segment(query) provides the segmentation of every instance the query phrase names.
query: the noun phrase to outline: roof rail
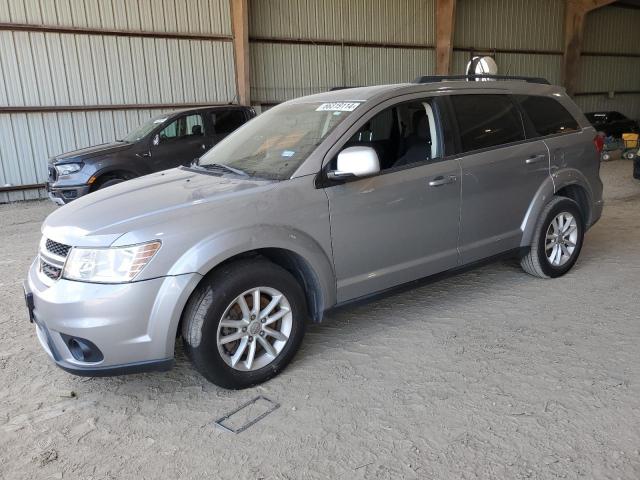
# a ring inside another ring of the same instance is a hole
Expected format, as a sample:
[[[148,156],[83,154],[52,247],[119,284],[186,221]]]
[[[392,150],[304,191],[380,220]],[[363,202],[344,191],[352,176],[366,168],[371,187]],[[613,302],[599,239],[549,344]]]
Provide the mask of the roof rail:
[[[414,83],[433,83],[451,80],[481,80],[485,79],[492,80],[521,80],[529,83],[544,84],[549,85],[550,83],[545,78],[539,77],[518,76],[502,75],[494,75],[472,74],[470,75],[428,75],[417,77]]]

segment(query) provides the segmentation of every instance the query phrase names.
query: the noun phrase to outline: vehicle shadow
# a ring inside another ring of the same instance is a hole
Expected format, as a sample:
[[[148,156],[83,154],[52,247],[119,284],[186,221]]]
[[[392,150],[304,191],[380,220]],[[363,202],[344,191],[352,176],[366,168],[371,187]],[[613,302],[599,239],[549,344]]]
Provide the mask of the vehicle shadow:
[[[506,259],[431,281],[412,288],[396,292],[353,306],[348,306],[328,312],[321,323],[309,325],[301,353],[296,358],[296,363],[311,361],[315,355],[323,355],[327,344],[333,348],[346,346],[360,337],[376,335],[382,331],[401,322],[410,328],[421,322],[429,322],[435,318],[439,322],[458,317],[463,313],[460,309],[462,299],[471,294],[475,297],[483,297],[495,290],[513,288],[514,284],[524,284],[537,281],[534,277],[526,275],[520,270],[516,260]]]

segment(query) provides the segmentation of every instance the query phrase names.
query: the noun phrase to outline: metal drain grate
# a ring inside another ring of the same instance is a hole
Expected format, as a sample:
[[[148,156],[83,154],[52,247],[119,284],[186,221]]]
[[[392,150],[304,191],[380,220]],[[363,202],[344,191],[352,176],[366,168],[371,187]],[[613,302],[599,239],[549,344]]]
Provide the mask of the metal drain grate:
[[[280,407],[280,405],[263,396],[258,396],[218,419],[213,423],[217,426],[228,432],[238,434],[255,424]]]

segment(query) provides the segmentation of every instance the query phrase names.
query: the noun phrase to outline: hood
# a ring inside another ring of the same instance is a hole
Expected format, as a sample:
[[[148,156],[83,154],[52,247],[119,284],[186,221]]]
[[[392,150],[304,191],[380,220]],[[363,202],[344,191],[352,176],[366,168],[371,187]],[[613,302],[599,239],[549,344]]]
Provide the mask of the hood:
[[[95,157],[113,153],[129,149],[134,144],[123,142],[112,142],[98,145],[64,153],[51,158],[48,162],[52,164],[57,163],[65,163],[73,161],[80,161]]]
[[[268,189],[278,182],[258,179],[248,179],[232,176],[215,176],[178,168],[141,177],[118,184],[82,197],[60,208],[47,217],[42,229],[45,236],[59,242],[76,246],[108,246],[123,234],[157,224],[165,224],[173,218],[192,214],[195,209],[211,208],[215,205],[226,205],[235,198],[249,194],[261,189]]]

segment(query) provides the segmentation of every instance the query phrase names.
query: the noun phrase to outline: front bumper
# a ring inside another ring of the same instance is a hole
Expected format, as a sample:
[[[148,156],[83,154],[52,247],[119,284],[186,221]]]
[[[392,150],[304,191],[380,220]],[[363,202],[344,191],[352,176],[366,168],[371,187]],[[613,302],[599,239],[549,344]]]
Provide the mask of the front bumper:
[[[52,201],[59,205],[63,205],[69,202],[89,193],[90,189],[90,185],[80,185],[59,187],[50,182],[47,182],[46,186],[49,197]]]
[[[38,338],[43,348],[57,365],[70,373],[87,376],[102,376],[158,370],[166,370],[172,367],[177,326],[183,309],[191,293],[201,278],[198,273],[158,278],[123,284],[94,284],[60,279],[49,285],[42,282],[36,260],[31,266],[25,286],[26,295],[32,294],[33,306],[32,312]],[[74,358],[69,345],[69,338],[77,338],[87,340],[96,346],[103,355],[99,362],[85,362]]]

